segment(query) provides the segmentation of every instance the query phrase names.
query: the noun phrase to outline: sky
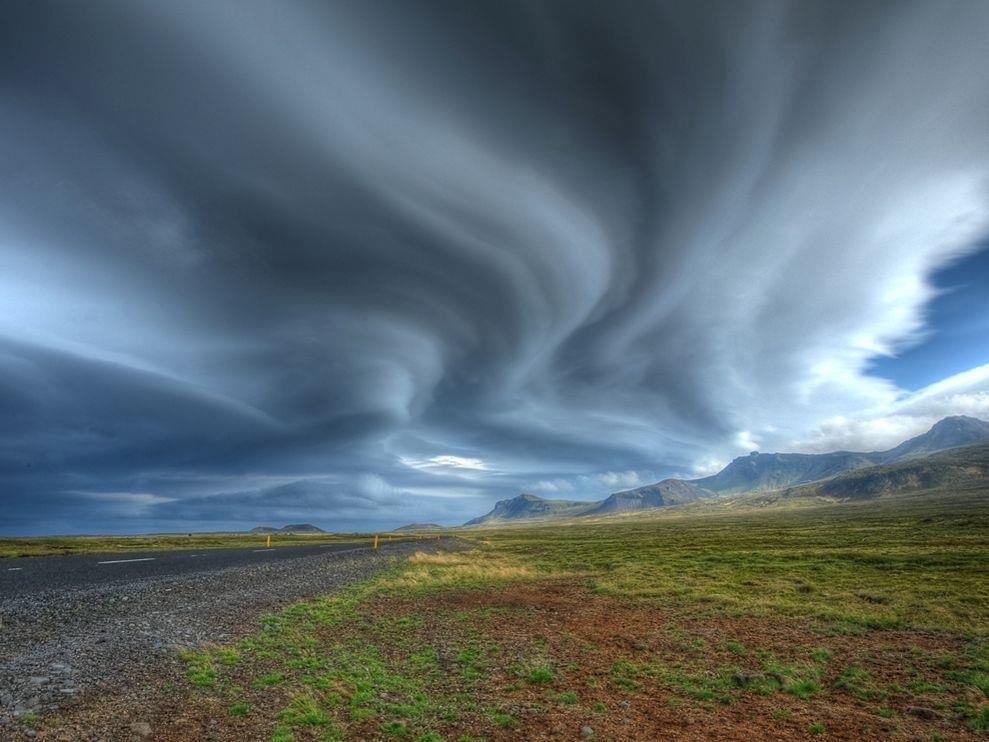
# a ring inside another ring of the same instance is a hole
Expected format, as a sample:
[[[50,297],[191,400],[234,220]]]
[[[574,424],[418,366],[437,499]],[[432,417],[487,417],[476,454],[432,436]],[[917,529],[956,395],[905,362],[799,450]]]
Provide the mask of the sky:
[[[0,534],[217,530],[307,521],[332,530],[389,528],[411,521],[460,523],[521,492],[588,500],[669,476],[703,477],[746,452],[887,449],[949,414],[989,415],[989,2],[958,2],[677,2],[570,0],[143,1],[80,3],[13,0],[0,10]]]

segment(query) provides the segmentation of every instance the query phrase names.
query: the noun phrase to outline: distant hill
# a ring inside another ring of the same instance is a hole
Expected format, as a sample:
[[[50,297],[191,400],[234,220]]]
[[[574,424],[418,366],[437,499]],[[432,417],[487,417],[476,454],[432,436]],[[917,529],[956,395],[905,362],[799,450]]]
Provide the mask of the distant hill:
[[[672,479],[667,479],[658,483],[631,490],[614,493],[599,503],[594,503],[593,507],[580,514],[587,516],[626,512],[681,504],[712,496],[712,492],[687,481]]]
[[[250,530],[249,533],[256,534],[270,534],[281,533],[285,534],[289,533],[302,534],[327,533],[322,528],[309,524],[290,524],[279,528],[275,528],[267,526],[259,526]]]
[[[303,523],[305,524],[291,524],[283,526],[280,531],[284,533],[327,533],[322,529],[314,525]]]
[[[890,450],[877,452],[854,452],[844,451],[816,454],[754,452],[734,460],[715,475],[693,480],[668,479],[636,489],[613,493],[603,500],[590,502],[545,499],[527,493],[498,502],[490,512],[467,522],[465,526],[486,525],[538,519],[595,516],[638,511],[684,504],[705,498],[763,492],[789,492],[788,496],[817,496],[844,499],[877,496],[913,488],[927,488],[962,480],[989,476],[979,464],[969,463],[962,467],[952,456],[931,460],[931,454],[989,442],[989,423],[966,415],[943,418],[927,432],[910,439]],[[812,488],[798,491],[792,488],[813,484]]]
[[[466,522],[465,526],[488,525],[538,519],[593,516],[662,507],[690,502],[713,494],[690,483],[674,479],[669,479],[661,482],[636,489],[615,493],[601,501],[580,501],[547,499],[524,493],[510,499],[499,501],[489,513]]]
[[[571,517],[597,504],[589,502],[564,500],[553,500],[541,498],[534,495],[524,493],[512,498],[499,501],[489,513],[466,522],[466,526],[478,525],[552,517]]]
[[[415,531],[443,530],[444,526],[432,523],[411,523],[394,529],[394,532]]]

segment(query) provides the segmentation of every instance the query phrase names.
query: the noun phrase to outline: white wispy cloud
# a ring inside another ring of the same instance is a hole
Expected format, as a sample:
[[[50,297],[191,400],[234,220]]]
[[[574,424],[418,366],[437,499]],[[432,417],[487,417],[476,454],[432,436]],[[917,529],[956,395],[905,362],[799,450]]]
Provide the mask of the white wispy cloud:
[[[952,415],[967,415],[989,421],[989,363],[954,375],[913,392],[904,392],[892,403],[879,405],[855,415],[837,416],[826,419],[805,438],[795,441],[795,450],[820,452],[839,449],[865,451],[891,448],[906,439],[924,432],[940,419]]]
[[[148,506],[163,503],[174,502],[178,498],[139,492],[100,492],[76,490],[67,490],[66,493],[79,496],[91,500],[112,503],[118,503]]]

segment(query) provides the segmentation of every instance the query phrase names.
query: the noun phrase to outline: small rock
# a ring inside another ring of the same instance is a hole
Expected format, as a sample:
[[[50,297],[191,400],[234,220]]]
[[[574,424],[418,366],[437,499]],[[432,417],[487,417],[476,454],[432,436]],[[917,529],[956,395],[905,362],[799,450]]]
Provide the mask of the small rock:
[[[152,732],[150,724],[146,722],[136,722],[131,724],[130,725],[130,730],[140,737],[144,738],[150,736]]]
[[[46,676],[31,676],[29,679],[29,683],[32,685],[42,685],[46,684],[50,682],[50,678]]]
[[[935,710],[927,707],[917,706],[908,706],[906,710],[909,714],[916,716],[923,719],[931,720],[940,718],[941,714]]]
[[[593,728],[587,725],[581,726],[580,734],[581,738],[586,739],[592,739],[595,735]]]
[[[630,707],[630,701],[626,700],[622,700],[618,702],[618,704],[621,708],[626,709]]]

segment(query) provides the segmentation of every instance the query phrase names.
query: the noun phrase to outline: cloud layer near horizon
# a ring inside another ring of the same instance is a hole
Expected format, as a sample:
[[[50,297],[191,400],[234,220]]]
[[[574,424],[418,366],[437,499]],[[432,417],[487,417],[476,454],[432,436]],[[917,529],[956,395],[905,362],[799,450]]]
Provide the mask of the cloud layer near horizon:
[[[988,229],[989,7],[984,3],[697,3],[179,2],[10,5],[0,30],[0,416],[0,529],[8,532],[247,525],[307,519],[330,528],[364,528],[415,520],[459,521],[522,489],[585,498],[671,474],[702,473],[749,449],[885,448],[954,411],[989,417],[989,372],[984,367],[913,394],[865,373],[869,359],[921,340],[931,271],[977,247]]]

